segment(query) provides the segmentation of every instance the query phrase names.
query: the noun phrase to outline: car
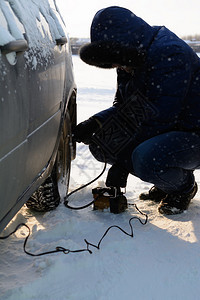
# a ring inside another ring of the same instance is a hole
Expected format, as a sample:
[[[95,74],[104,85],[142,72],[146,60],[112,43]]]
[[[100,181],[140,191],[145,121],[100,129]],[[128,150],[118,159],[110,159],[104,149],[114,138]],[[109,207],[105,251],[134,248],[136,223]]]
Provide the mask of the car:
[[[14,0],[10,1],[0,0],[0,7],[0,207],[0,231],[2,231],[25,203],[30,208],[41,211],[53,210],[59,204],[60,198],[66,195],[69,183],[71,161],[76,155],[76,145],[73,141],[71,132],[76,125],[76,86],[74,78],[70,42],[66,27],[55,0]]]

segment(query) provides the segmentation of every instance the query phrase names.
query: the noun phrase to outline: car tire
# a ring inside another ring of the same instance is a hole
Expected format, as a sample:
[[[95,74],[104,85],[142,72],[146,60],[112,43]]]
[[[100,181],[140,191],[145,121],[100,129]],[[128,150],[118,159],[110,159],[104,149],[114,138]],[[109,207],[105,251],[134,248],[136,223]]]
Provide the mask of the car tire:
[[[65,197],[68,192],[70,176],[71,165],[73,146],[72,142],[71,127],[71,121],[69,111],[67,110],[65,114],[64,120],[61,137],[56,160],[54,167],[58,191],[62,200]]]
[[[71,137],[71,125],[69,113],[70,112],[66,111],[63,124],[56,160],[51,174],[45,181],[33,194],[26,203],[27,207],[32,210],[41,212],[45,212],[56,209],[59,204],[61,199],[65,197],[68,191],[70,174],[71,164],[71,152],[70,145],[72,144]]]

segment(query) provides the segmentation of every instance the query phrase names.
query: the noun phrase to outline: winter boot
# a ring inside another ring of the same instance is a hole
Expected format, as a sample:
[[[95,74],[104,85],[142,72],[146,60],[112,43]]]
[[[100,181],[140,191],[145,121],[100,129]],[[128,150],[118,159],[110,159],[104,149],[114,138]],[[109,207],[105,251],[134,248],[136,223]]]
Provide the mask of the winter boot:
[[[145,193],[141,193],[139,196],[139,199],[144,200],[151,200],[155,202],[159,202],[167,196],[167,194],[158,188],[154,186],[149,190],[149,191]]]
[[[192,198],[194,198],[194,197],[197,192],[197,188],[198,190],[197,184],[195,183],[192,189],[187,193],[178,194],[176,193],[168,194],[161,202],[158,207],[158,211],[162,214],[170,215],[177,214],[181,213],[187,209]]]

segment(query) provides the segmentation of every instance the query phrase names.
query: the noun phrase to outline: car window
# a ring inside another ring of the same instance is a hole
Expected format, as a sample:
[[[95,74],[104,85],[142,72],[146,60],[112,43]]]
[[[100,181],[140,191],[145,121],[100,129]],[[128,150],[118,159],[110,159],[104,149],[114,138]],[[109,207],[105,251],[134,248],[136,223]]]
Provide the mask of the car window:
[[[4,29],[8,30],[7,22],[5,17],[1,9],[0,10],[0,27],[1,25]]]
[[[20,39],[24,38],[24,32],[26,35],[31,37],[32,42],[36,36],[35,42],[38,41],[38,37],[36,37],[38,32],[37,27],[40,22],[40,34],[43,28],[44,33],[49,36],[49,32],[53,41],[62,37],[65,36],[65,31],[63,27],[64,23],[58,10],[57,6],[53,0],[33,1],[30,0],[28,6],[24,7],[22,1],[14,2],[16,1],[9,2],[2,0],[0,2],[1,18],[0,25],[3,29],[8,31],[15,39]],[[2,37],[0,35],[0,40]]]
[[[16,16],[11,8],[9,3],[5,1],[0,1],[0,24],[1,28],[0,35],[0,45],[4,45],[8,43],[13,40],[18,39],[24,39],[24,35],[25,31],[24,27],[17,17]]]
[[[41,1],[37,0],[29,0],[28,5],[24,5],[24,1],[20,0],[16,1],[9,1],[1,0],[0,3],[1,20],[0,25],[0,46],[3,46],[15,40],[26,40],[30,50],[25,52],[24,55],[27,65],[32,65],[32,68],[35,68],[37,58],[37,65],[38,65],[45,60],[47,65],[51,59],[52,52],[48,49],[55,47],[54,46],[62,43],[63,37],[66,36],[64,23],[54,0],[45,0]],[[38,51],[38,47],[43,47],[42,51]],[[42,45],[49,45],[47,48]],[[14,57],[13,59],[14,63],[16,61]],[[40,55],[40,57],[36,56]]]
[[[65,23],[59,9],[59,6],[56,0],[50,0],[50,5],[52,9],[56,15],[60,22],[61,24],[62,22],[65,26]]]

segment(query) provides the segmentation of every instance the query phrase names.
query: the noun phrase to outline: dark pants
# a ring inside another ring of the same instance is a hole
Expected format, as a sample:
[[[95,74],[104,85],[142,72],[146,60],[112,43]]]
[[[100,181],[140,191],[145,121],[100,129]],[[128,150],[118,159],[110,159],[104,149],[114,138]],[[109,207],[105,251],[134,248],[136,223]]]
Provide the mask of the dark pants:
[[[132,154],[132,162],[134,171],[133,174],[144,181],[152,183],[157,187],[167,193],[178,192],[186,192],[190,190],[194,183],[194,178],[193,171],[196,169],[200,169],[200,136],[196,134],[188,132],[178,132],[174,131],[156,136],[142,143],[136,147]]]
[[[193,173],[194,169],[200,169],[200,136],[194,133],[173,131],[171,132],[162,134],[145,141],[135,148],[131,155],[131,149],[126,149],[126,152],[120,154],[120,158],[118,155],[118,163],[110,154],[107,150],[102,147],[99,147],[94,143],[90,145],[90,150],[96,159],[103,162],[105,161],[111,165],[116,164],[125,169],[135,176],[138,177],[144,181],[151,183],[162,190],[167,193],[178,192],[187,192],[193,187],[195,179]],[[104,156],[102,156],[102,151],[104,152]]]

